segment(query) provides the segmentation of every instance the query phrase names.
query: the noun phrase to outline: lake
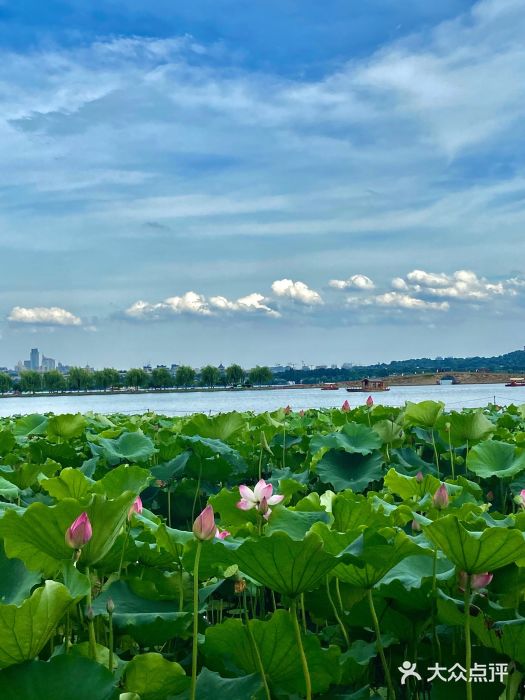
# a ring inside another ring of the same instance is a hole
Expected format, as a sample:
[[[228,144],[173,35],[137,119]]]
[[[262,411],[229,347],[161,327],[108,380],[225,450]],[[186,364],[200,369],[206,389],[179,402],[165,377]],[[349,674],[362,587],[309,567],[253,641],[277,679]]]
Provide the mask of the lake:
[[[250,411],[259,412],[272,411],[288,405],[295,411],[310,408],[338,407],[347,399],[352,407],[365,403],[368,393],[350,393],[342,389],[335,391],[324,391],[317,389],[285,389],[280,390],[259,390],[171,393],[91,395],[72,395],[52,397],[11,397],[0,399],[0,416],[35,413],[71,413],[92,411],[99,413],[142,413],[150,411],[171,416],[198,412],[213,413],[233,411]],[[429,399],[443,401],[449,410],[459,410],[466,408],[482,407],[494,401],[501,405],[525,403],[525,387],[510,388],[500,384],[480,384],[472,385],[393,386],[389,392],[372,393],[375,403],[400,407],[407,401],[417,402]]]

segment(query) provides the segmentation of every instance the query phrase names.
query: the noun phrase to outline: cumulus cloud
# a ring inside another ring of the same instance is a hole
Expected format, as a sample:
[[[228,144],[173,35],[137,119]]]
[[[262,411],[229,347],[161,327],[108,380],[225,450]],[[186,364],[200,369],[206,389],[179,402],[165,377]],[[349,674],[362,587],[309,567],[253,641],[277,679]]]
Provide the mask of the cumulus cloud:
[[[334,288],[343,290],[351,288],[362,290],[372,290],[375,286],[374,282],[367,276],[362,274],[356,274],[345,280],[331,279],[329,285]]]
[[[272,289],[276,296],[284,298],[289,298],[302,304],[310,306],[315,305],[322,304],[323,301],[319,293],[311,289],[304,283],[300,281],[294,281],[285,278],[283,279],[274,281],[272,284]]]
[[[459,270],[450,274],[430,272],[417,269],[408,273],[405,278],[395,278],[392,282],[392,286],[399,291],[408,291],[430,297],[438,297],[452,300],[481,301],[486,301],[493,297],[510,293],[511,280],[501,282],[491,282],[470,270]]]
[[[58,307],[26,307],[14,306],[8,317],[8,321],[15,324],[21,324],[49,326],[80,326],[82,323],[81,319],[65,309]]]
[[[251,314],[256,313],[272,317],[280,317],[279,313],[264,303],[266,299],[262,294],[253,293],[235,300],[230,300],[223,296],[213,296],[209,298],[191,291],[181,296],[174,296],[157,303],[151,303],[141,300],[137,301],[124,311],[124,317],[135,320],[159,320],[182,314],[201,316],[207,317],[216,316],[221,313],[242,313]]]
[[[350,297],[346,300],[348,304],[354,306],[370,306],[383,307],[406,310],[412,310],[419,311],[423,310],[436,311],[446,311],[450,308],[448,301],[440,302],[427,301],[401,292],[387,292],[382,294],[364,298]]]

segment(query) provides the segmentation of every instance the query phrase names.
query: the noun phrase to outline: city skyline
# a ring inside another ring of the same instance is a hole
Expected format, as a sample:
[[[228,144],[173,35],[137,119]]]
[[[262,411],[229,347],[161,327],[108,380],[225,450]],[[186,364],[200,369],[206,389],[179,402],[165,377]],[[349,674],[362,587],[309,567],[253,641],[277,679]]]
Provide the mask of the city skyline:
[[[43,12],[36,0],[0,12],[0,49],[5,85],[0,122],[2,216],[0,220],[0,362],[11,364],[31,347],[47,347],[49,356],[84,365],[132,367],[173,361],[200,366],[215,360],[243,364],[376,362],[415,357],[499,355],[516,347],[515,327],[525,308],[525,271],[520,254],[525,223],[525,155],[521,126],[525,110],[525,59],[520,47],[525,26],[525,6],[517,0],[447,0],[441,4],[375,2],[355,7],[339,0],[253,4],[227,0],[229,11],[206,0],[174,5],[94,1],[86,8],[74,0],[59,0]]]

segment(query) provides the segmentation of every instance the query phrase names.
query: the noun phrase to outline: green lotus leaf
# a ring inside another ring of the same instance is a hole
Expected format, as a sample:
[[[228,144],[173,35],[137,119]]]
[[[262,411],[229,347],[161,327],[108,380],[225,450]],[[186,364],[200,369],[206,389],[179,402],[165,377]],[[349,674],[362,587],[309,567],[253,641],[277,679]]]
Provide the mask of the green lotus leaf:
[[[203,438],[208,438],[226,441],[234,434],[247,425],[246,416],[241,413],[234,412],[222,413],[212,417],[202,413],[194,415],[184,426],[182,433],[185,435],[193,436],[197,435]]]
[[[293,597],[317,587],[326,574],[339,563],[338,558],[325,551],[323,541],[317,533],[309,532],[302,541],[296,541],[284,532],[280,531],[261,539],[248,538],[235,550],[233,563],[237,563],[241,571],[275,591]]]
[[[220,523],[226,529],[243,527],[248,522],[257,523],[257,515],[255,510],[243,511],[236,507],[241,497],[237,488],[230,490],[224,487],[218,494],[210,496],[209,502],[213,507],[215,512],[220,515]]]
[[[45,435],[47,430],[48,419],[46,416],[38,414],[31,414],[18,419],[17,419],[13,427],[13,434],[18,437],[26,437],[32,435]]]
[[[404,432],[399,423],[386,419],[384,420],[378,421],[373,424],[372,428],[379,436],[383,444],[387,444],[391,446],[399,447],[402,445],[404,437]]]
[[[382,441],[378,433],[366,426],[355,422],[351,422],[344,425],[340,431],[324,435],[317,435],[310,441],[310,452],[314,455],[321,450],[344,450],[345,452],[363,455],[368,455],[381,447]]]
[[[469,532],[454,515],[448,515],[424,527],[424,532],[431,542],[441,549],[450,560],[461,570],[470,574],[487,572],[491,572],[525,556],[525,536],[521,531],[495,527],[486,529],[482,532]]]
[[[422,481],[418,481],[415,477],[402,475],[394,469],[390,469],[384,478],[384,485],[390,492],[399,496],[404,500],[407,500],[414,497],[420,500],[426,493],[434,494],[436,490],[440,487],[441,481],[429,474],[424,477]],[[462,489],[458,488],[458,492]]]
[[[137,693],[142,700],[165,700],[169,697],[180,693],[188,687],[190,682],[183,669],[177,662],[168,661],[159,653],[150,652],[133,657],[127,666],[124,675],[124,691]]]
[[[325,453],[316,466],[316,471],[322,483],[332,485],[335,490],[343,490],[349,488],[357,492],[361,492],[373,481],[381,479],[383,458],[379,451],[365,456],[332,449]]]
[[[56,415],[50,418],[47,425],[47,436],[59,438],[62,440],[69,440],[80,437],[85,431],[87,424],[85,417],[79,413],[75,414],[68,414]]]
[[[496,427],[483,413],[480,408],[480,410],[458,413],[460,412],[453,412],[441,417],[439,433],[444,442],[448,444],[449,438],[452,445],[458,447],[466,444],[471,445],[486,438],[495,431]],[[444,428],[447,423],[451,426],[449,431]]]
[[[314,523],[319,522],[329,523],[330,517],[324,510],[304,512],[292,510],[281,506],[276,506],[273,510],[266,528],[266,534],[270,534],[277,531],[282,531],[289,535],[292,539],[302,540]]]
[[[0,671],[0,697],[4,700],[69,700],[73,697],[77,700],[118,700],[119,696],[112,673],[106,668],[94,661],[78,656],[63,655],[54,657],[48,662],[34,661],[10,667]]]
[[[390,524],[389,518],[381,511],[373,507],[372,503],[367,499],[350,491],[346,491],[337,495],[332,502],[332,514],[334,518],[333,528],[339,532],[344,532],[355,529],[359,527],[370,527],[374,528]]]
[[[291,614],[285,610],[276,610],[268,621],[252,620],[248,622],[266,674],[271,687],[278,688],[291,693],[304,695],[305,690],[304,679]],[[253,647],[246,626],[239,620],[230,619],[223,623],[207,629],[203,651],[209,665],[221,668],[232,662],[241,670],[247,673],[257,673],[259,669]],[[325,692],[330,685],[338,680],[339,670],[338,657],[340,652],[338,648],[322,649],[318,638],[308,634],[303,640],[312,682],[313,693]]]
[[[66,498],[80,500],[88,495],[92,486],[95,482],[91,479],[85,476],[82,472],[77,469],[68,467],[62,470],[57,477],[42,480],[41,485],[51,496],[57,500],[62,500]]]
[[[145,463],[155,454],[156,450],[152,440],[140,431],[134,432],[125,432],[115,439],[103,438],[98,438],[98,444],[90,443],[91,449],[94,455],[104,456],[110,466],[114,466],[123,462],[134,463]]]
[[[148,646],[162,644],[175,637],[186,637],[190,632],[192,621],[192,613],[180,611],[176,601],[147,598],[139,595],[131,589],[128,582],[116,581],[92,602],[95,615],[105,615],[107,602],[111,598],[115,606],[113,617],[113,623],[120,633],[129,635],[140,643]]]
[[[19,493],[19,488],[14,484],[4,478],[0,475],[0,496],[7,499],[16,499]]]
[[[40,582],[41,578],[40,574],[29,571],[19,559],[10,559],[6,557],[3,545],[0,541],[0,603],[9,604],[20,604],[25,598],[29,596],[31,589]]]
[[[96,493],[106,494],[107,498],[116,498],[126,490],[138,495],[148,486],[152,478],[149,470],[137,466],[121,465],[110,471],[101,479],[94,484],[92,491]]]
[[[210,700],[210,698],[228,698],[228,700],[263,700],[266,696],[260,675],[256,673],[236,678],[223,678],[218,674],[204,667],[197,678],[196,691],[197,700]]]
[[[10,557],[16,557],[22,560],[28,569],[41,571],[52,576],[60,566],[61,562],[71,560],[73,550],[65,544],[65,534],[68,528],[83,511],[87,512],[92,525],[93,534],[91,539],[82,549],[79,563],[80,567],[93,564],[102,559],[111,548],[123,525],[126,520],[128,511],[135,497],[131,492],[125,492],[117,499],[109,500],[104,496],[94,494],[88,504],[82,504],[75,500],[65,499],[54,506],[47,506],[36,501],[21,514],[13,510],[8,511],[0,521],[0,537],[3,537],[6,554]]]
[[[405,425],[422,427],[431,429],[435,426],[444,409],[444,403],[430,400],[416,403],[406,401],[406,407],[404,412],[403,419]]]
[[[408,556],[420,554],[425,555],[431,553],[416,544],[414,540],[401,531],[397,532],[384,529],[381,533],[366,529],[363,534],[350,545],[349,550],[357,559],[359,565],[353,564],[340,564],[334,569],[334,573],[340,580],[357,588],[371,588],[378,584],[386,575],[393,568]]]
[[[9,604],[0,605],[0,669],[5,667],[35,658],[47,642],[59,622],[72,603],[78,600],[72,597],[66,586],[55,581],[47,580],[43,586],[35,590],[31,596],[19,605]]]
[[[500,478],[510,478],[514,477],[525,470],[525,450],[519,449],[514,445],[494,440],[487,440],[477,445],[470,450],[467,457],[467,468],[482,478],[489,478],[493,476]]]
[[[17,443],[13,433],[8,430],[0,430],[0,456],[6,455],[13,450]]]
[[[188,436],[182,435],[180,439],[185,446],[191,448],[193,454],[186,466],[185,473],[189,476],[214,482],[227,480],[231,475],[244,473],[247,469],[247,465],[239,452],[220,440],[202,437],[198,435]]]
[[[162,481],[169,482],[183,475],[185,469],[188,461],[191,456],[192,452],[188,450],[178,455],[174,458],[166,462],[159,464],[151,469],[151,473],[154,478]]]

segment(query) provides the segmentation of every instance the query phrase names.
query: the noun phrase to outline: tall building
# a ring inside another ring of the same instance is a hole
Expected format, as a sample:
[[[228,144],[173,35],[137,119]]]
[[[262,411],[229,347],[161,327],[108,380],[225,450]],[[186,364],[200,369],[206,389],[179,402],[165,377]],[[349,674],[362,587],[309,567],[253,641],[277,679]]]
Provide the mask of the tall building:
[[[38,349],[36,348],[32,348],[30,354],[30,366],[31,370],[38,370],[40,366],[40,354]]]
[[[56,361],[52,358],[46,357],[42,354],[42,371],[46,372],[47,371],[55,370],[56,366]]]

